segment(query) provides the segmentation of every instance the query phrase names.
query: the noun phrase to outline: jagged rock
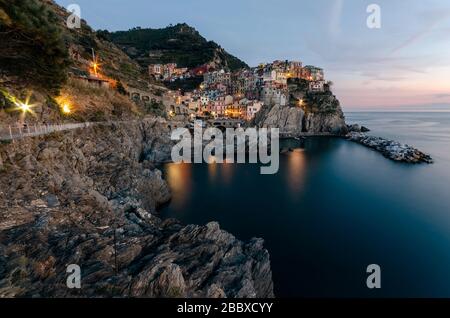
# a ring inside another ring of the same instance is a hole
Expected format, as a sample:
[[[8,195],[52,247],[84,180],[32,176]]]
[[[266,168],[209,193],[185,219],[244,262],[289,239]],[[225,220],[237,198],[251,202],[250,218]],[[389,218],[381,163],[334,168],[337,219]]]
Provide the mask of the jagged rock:
[[[357,124],[353,124],[351,125],[347,125],[348,132],[361,132],[361,127]]]
[[[343,114],[340,108],[334,112],[316,113],[309,113],[305,116],[304,125],[304,131],[308,132],[317,133],[321,133],[325,132],[330,133],[336,135],[345,135],[347,132],[347,128],[345,122],[345,118]]]
[[[261,297],[273,297],[273,285],[271,276],[269,256],[260,239],[244,243],[221,229],[216,222],[205,226],[191,225],[184,226],[175,220],[161,220],[157,215],[157,207],[170,199],[170,191],[160,171],[155,168],[158,161],[167,161],[167,149],[171,147],[167,125],[151,119],[141,122],[105,125],[77,131],[54,134],[44,137],[24,139],[13,144],[0,146],[0,155],[6,168],[0,171],[0,297]],[[68,264],[78,264],[81,268],[81,289],[69,289],[66,285]]]
[[[361,126],[361,132],[365,133],[366,132],[370,132],[370,129],[364,126]]]
[[[275,105],[268,110],[264,118],[259,121],[258,126],[268,128],[279,128],[281,133],[285,133],[298,134],[302,132],[303,125],[304,111],[300,108]]]
[[[37,208],[46,208],[47,206],[47,205],[44,201],[40,199],[36,199],[36,200],[31,201],[31,206]]]
[[[59,201],[56,195],[52,194],[48,194],[45,198],[46,202],[48,206],[54,208],[59,206]]]
[[[347,128],[348,132],[356,132],[358,133],[363,132],[368,132],[371,130],[367,128],[368,127],[357,125],[359,124],[353,124],[351,125],[347,125]]]
[[[209,288],[207,292],[206,297],[211,298],[226,298],[226,295],[224,291],[217,285],[216,284],[212,284]]]

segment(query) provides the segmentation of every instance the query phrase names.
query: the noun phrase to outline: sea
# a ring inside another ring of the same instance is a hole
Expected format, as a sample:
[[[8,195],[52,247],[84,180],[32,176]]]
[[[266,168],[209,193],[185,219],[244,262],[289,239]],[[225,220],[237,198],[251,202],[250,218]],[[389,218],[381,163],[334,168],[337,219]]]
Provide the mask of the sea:
[[[172,201],[161,210],[162,218],[175,218],[186,224],[204,224],[216,220],[223,229],[244,241],[254,237],[263,238],[270,256],[275,296],[288,298],[301,297],[450,297],[450,113],[400,112],[346,112],[346,122],[361,124],[371,129],[370,134],[396,140],[411,145],[432,156],[435,163],[414,165],[390,161],[376,151],[340,138],[314,137],[293,146],[294,150],[280,156],[280,169],[276,175],[261,175],[258,164],[167,164],[162,168],[173,193]],[[379,288],[368,288],[367,281],[370,274],[366,271],[371,264],[379,265],[380,272]]]

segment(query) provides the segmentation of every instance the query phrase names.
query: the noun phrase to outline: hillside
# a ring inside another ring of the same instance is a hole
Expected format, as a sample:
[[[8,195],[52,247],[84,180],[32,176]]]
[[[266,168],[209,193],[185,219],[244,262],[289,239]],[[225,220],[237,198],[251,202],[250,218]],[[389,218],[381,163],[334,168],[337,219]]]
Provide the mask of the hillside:
[[[134,117],[145,114],[148,110],[145,105],[136,105],[131,102],[124,89],[130,87],[148,91],[150,96],[153,89],[149,87],[147,73],[132,59],[113,43],[101,37],[82,19],[81,28],[70,29],[66,27],[68,12],[51,0],[27,0],[11,3],[4,0],[0,0],[0,119],[3,124],[18,122],[20,113],[15,110],[14,99],[24,100],[30,97],[30,103],[35,105],[32,112],[33,116],[27,116],[26,122],[92,121]],[[111,84],[111,88],[92,88],[78,79],[90,75],[93,58],[94,50],[99,69],[98,76]],[[60,100],[71,104],[71,113],[61,112]]]
[[[213,41],[207,41],[198,31],[186,24],[177,24],[177,25],[159,29],[149,29],[135,28],[125,31],[114,32],[102,31],[98,33],[116,44],[120,47],[131,57],[145,67],[149,64],[175,62],[181,67],[193,68],[205,64],[209,64],[218,68],[226,68],[234,71],[235,70],[249,67],[246,63],[240,60],[227,52],[221,47]]]
[[[104,75],[122,81],[135,87],[139,87],[143,88],[147,87],[147,79],[146,74],[136,62],[131,59],[118,47],[113,43],[100,36],[88,25],[86,21],[82,20],[80,29],[75,28],[71,29],[65,27],[65,22],[69,14],[65,9],[56,4],[51,0],[46,0],[49,8],[56,13],[59,19],[59,25],[63,31],[67,46],[71,55],[72,67],[82,71],[87,71],[86,66],[83,62],[92,60],[92,50],[94,50],[98,58],[102,71]]]

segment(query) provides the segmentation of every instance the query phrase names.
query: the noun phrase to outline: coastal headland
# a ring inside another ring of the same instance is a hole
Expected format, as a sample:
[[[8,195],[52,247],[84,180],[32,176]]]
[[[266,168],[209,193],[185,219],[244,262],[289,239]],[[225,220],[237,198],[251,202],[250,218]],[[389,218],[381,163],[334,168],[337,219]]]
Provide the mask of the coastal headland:
[[[83,20],[80,28],[70,29],[65,26],[70,13],[50,0],[34,1],[11,3],[11,10],[1,11],[0,18],[8,30],[1,35],[0,55],[9,57],[1,60],[0,97],[0,297],[210,297],[269,298],[275,296],[269,254],[262,237],[243,241],[221,229],[217,222],[200,225],[187,225],[173,219],[160,219],[158,209],[171,200],[171,191],[159,168],[160,164],[170,161],[173,142],[169,137],[175,128],[190,128],[195,120],[225,130],[227,122],[242,124],[243,128],[276,128],[285,137],[329,136],[346,138],[377,150],[390,159],[407,162],[432,162],[431,157],[411,147],[365,134],[347,125],[342,107],[322,69],[299,61],[275,61],[251,67],[228,53],[218,45],[205,39],[194,29],[185,24],[159,29],[134,29],[119,32],[95,31]],[[78,265],[82,272],[82,289],[67,287],[67,267]]]

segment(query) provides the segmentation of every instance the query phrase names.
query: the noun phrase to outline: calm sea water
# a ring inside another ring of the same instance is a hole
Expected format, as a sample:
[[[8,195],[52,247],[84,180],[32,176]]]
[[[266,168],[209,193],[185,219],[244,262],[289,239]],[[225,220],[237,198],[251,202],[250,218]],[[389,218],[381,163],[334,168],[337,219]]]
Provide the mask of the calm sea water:
[[[275,175],[259,175],[259,166],[246,164],[200,165],[166,165],[163,170],[173,191],[173,200],[162,212],[162,217],[174,217],[186,223],[202,224],[217,220],[223,228],[244,240],[254,237],[262,237],[270,254],[276,295],[280,297],[307,297],[324,296],[347,297],[450,297],[450,113],[347,113],[347,121],[359,123],[371,128],[373,134],[398,140],[415,146],[432,155],[436,162],[432,165],[410,165],[391,162],[376,152],[345,140],[330,138],[311,138],[306,141],[304,148],[281,156],[279,172]],[[366,286],[366,267],[370,264],[380,264],[382,273],[380,290],[369,290]]]

